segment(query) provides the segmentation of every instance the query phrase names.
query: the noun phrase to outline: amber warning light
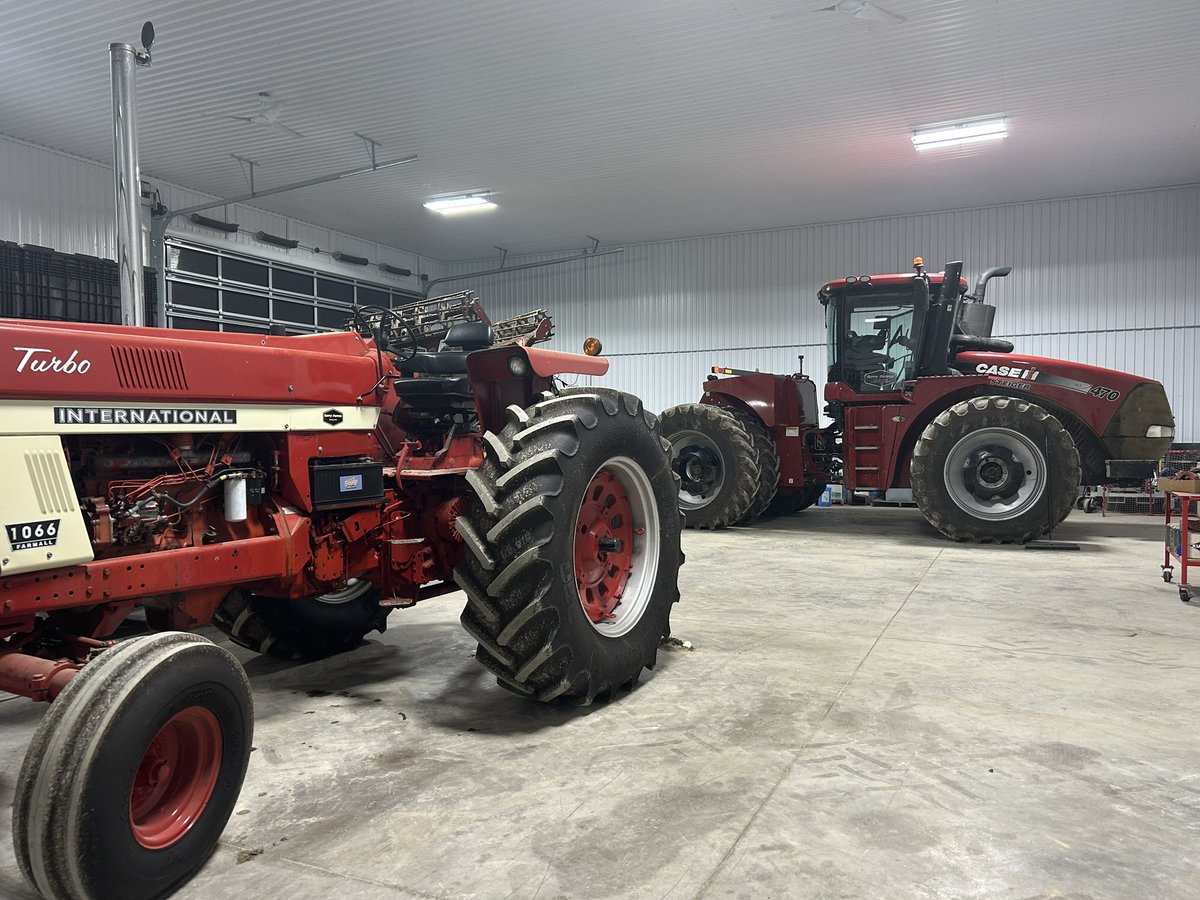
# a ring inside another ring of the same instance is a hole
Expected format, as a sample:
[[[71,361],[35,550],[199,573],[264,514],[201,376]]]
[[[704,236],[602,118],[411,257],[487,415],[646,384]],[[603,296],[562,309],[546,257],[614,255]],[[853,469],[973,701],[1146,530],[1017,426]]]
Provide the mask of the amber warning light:
[[[587,337],[583,343],[583,353],[589,356],[598,356],[602,351],[602,343],[598,338],[592,337]]]

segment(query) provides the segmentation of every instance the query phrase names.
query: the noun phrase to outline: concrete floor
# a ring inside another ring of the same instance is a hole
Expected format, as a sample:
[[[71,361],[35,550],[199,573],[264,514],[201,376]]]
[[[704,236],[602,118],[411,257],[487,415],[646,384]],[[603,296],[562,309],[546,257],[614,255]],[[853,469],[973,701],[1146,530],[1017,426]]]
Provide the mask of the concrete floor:
[[[335,660],[294,667],[243,654],[257,695],[257,745],[241,801],[216,854],[179,898],[612,897],[947,897],[1200,898],[1200,609],[1183,604],[1159,576],[1161,526],[1156,519],[1072,515],[1058,536],[1084,545],[1078,554],[953,545],[931,530],[915,510],[833,508],[746,529],[689,534],[674,633],[695,647],[662,652],[658,669],[631,695],[591,709],[536,706],[500,690],[471,658],[473,643],[458,626],[458,596],[393,614],[387,635]],[[17,768],[41,709],[21,699],[0,703],[0,804],[10,805]],[[0,825],[0,897],[31,898],[13,862],[6,815]]]

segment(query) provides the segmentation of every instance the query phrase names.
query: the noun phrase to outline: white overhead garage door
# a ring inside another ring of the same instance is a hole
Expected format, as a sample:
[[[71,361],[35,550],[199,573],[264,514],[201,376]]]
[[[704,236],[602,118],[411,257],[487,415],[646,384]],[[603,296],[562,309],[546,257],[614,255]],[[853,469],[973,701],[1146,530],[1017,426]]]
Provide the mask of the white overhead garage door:
[[[167,241],[167,312],[169,327],[232,332],[267,333],[272,324],[281,325],[290,335],[344,328],[354,304],[389,308],[419,299],[420,295],[380,283],[334,275],[319,270],[250,256],[171,237]]]

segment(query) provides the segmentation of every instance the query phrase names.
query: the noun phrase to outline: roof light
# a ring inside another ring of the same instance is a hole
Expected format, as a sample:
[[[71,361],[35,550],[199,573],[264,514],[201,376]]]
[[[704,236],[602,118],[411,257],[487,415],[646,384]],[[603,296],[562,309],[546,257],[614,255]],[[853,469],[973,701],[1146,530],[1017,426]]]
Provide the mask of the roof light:
[[[490,200],[486,193],[478,193],[438,197],[432,198],[424,202],[423,207],[442,214],[454,214],[464,212],[470,212],[496,208],[497,204]]]
[[[1007,136],[1006,118],[1001,116],[982,119],[976,119],[919,127],[912,132],[913,146],[918,150],[948,147],[1003,138]]]

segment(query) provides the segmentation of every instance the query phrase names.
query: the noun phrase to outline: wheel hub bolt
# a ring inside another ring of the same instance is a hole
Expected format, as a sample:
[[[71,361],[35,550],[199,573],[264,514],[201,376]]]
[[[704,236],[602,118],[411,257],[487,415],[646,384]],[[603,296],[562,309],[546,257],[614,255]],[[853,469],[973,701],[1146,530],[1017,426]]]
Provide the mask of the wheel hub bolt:
[[[622,542],[618,539],[610,536],[602,537],[598,540],[598,550],[602,553],[619,553],[622,549]]]

